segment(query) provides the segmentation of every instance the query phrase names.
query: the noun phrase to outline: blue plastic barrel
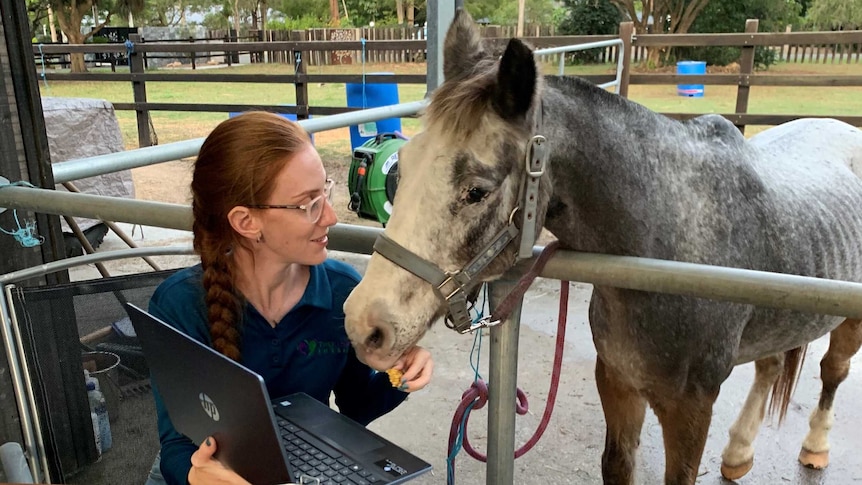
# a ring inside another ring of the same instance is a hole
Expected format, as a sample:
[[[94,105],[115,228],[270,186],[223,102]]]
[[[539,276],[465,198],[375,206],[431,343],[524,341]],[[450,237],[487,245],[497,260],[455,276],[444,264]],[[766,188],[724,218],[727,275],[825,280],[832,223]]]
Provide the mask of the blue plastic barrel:
[[[399,104],[398,85],[393,83],[346,83],[347,106],[357,108],[372,108]],[[368,140],[380,133],[401,132],[401,118],[391,118],[373,122],[350,126],[351,152]],[[394,73],[372,73],[376,75],[391,75]]]
[[[706,61],[677,61],[676,73],[680,75],[702,75],[706,74]],[[677,91],[679,96],[694,97],[704,97],[704,84],[681,84],[677,86]]]
[[[290,113],[276,113],[281,116],[291,121],[297,122],[297,115]],[[229,112],[229,118],[232,118],[242,113],[240,112]],[[314,142],[314,134],[310,134],[310,137],[313,145]],[[283,105],[286,106],[296,106],[292,104]],[[309,119],[313,117],[310,114]]]

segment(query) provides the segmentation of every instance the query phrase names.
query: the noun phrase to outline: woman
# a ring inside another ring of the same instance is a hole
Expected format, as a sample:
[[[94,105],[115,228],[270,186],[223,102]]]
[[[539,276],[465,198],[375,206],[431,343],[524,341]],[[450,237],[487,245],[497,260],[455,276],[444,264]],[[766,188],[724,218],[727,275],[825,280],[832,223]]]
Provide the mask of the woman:
[[[417,346],[395,366],[404,372],[401,387],[393,387],[386,373],[378,373],[358,361],[344,331],[342,304],[361,277],[350,265],[327,259],[328,228],[336,223],[336,215],[330,203],[332,184],[305,130],[275,113],[249,112],[223,122],[206,138],[195,164],[192,183],[194,247],[202,263],[175,273],[158,287],[150,301],[149,312],[263,376],[272,399],[301,390],[328,405],[331,391],[340,412],[364,425],[397,407],[409,393],[423,388],[430,381],[433,365],[429,351]],[[198,446],[175,430],[158,393],[154,388],[161,448],[160,470],[167,483],[248,483],[212,457],[218,444],[210,437]],[[158,458],[148,483],[158,483]]]

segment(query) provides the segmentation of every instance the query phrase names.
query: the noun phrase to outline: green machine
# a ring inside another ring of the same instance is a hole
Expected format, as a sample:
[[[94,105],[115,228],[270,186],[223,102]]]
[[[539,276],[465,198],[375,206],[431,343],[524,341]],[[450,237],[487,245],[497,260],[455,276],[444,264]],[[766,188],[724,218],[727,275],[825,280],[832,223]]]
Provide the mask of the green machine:
[[[392,211],[392,203],[396,192],[398,171],[398,150],[407,140],[393,133],[382,133],[368,140],[354,150],[348,177],[348,188],[350,195],[349,210],[357,213],[360,217],[377,221],[385,226],[388,221]]]

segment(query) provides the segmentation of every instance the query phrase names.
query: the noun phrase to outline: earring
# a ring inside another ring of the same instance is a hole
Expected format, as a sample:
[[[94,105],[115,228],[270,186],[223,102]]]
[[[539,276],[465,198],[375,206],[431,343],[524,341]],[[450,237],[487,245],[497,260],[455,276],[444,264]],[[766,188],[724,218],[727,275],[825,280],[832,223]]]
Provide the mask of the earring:
[[[256,243],[261,243],[264,239],[263,234],[261,233],[257,235]]]

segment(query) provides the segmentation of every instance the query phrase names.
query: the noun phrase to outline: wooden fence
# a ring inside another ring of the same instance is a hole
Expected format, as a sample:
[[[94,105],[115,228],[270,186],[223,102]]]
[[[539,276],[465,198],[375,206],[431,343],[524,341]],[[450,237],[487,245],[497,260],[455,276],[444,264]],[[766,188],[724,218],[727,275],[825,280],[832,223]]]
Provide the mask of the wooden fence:
[[[151,145],[149,114],[153,111],[235,112],[253,109],[265,109],[275,112],[296,114],[299,120],[312,115],[328,115],[350,111],[358,108],[311,106],[308,95],[308,83],[385,83],[426,84],[426,75],[308,74],[306,60],[316,55],[326,57],[333,52],[363,52],[385,59],[386,53],[396,58],[405,52],[425,52],[425,40],[310,41],[298,40],[262,42],[243,42],[201,45],[194,43],[143,43],[138,36],[132,36],[132,48],[123,45],[101,44],[34,46],[34,55],[40,49],[46,54],[69,54],[73,52],[129,52],[129,73],[68,73],[46,72],[44,76],[46,80],[103,81],[124,81],[132,83],[134,103],[114,103],[115,109],[136,111],[140,147]],[[838,46],[849,46],[840,57],[847,62],[854,55],[857,63],[862,42],[862,31],[778,33],[757,33],[757,20],[748,20],[745,33],[723,34],[660,34],[632,35],[632,23],[621,24],[624,56],[621,93],[626,96],[629,84],[659,85],[692,84],[737,86],[736,107],[734,113],[721,113],[743,130],[747,124],[772,125],[811,115],[804,113],[778,114],[748,114],[750,86],[862,86],[862,76],[806,75],[765,75],[754,72],[754,48],[764,46],[779,49],[785,47],[830,46],[834,53]],[[226,82],[294,84],[296,95],[296,106],[232,104],[153,103],[147,101],[146,82]],[[154,53],[167,52],[199,53],[216,52],[216,48],[226,55],[239,52],[266,53],[288,53],[284,58],[294,66],[294,74],[239,74],[161,73],[144,71],[144,56]],[[676,74],[630,74],[634,49],[674,46],[734,46],[742,49],[739,74],[680,75]],[[564,46],[617,38],[613,36],[545,36],[523,38],[538,48]],[[583,76],[592,82],[603,83],[613,80],[615,76],[608,74]],[[835,116],[853,125],[862,126],[862,116]],[[699,115],[695,114],[665,113],[681,120]],[[501,48],[508,39],[502,38],[487,39]],[[816,58],[820,61],[828,57],[820,50]]]

